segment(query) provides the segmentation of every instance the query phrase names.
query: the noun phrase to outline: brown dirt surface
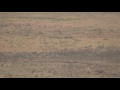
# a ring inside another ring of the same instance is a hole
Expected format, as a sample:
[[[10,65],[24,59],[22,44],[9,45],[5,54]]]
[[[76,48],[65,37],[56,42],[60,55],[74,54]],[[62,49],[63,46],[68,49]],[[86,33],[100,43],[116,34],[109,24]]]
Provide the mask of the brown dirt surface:
[[[81,77],[84,78],[88,77],[89,78],[95,77],[96,78],[120,78],[120,12],[0,12],[0,78],[8,77],[12,78],[16,77],[21,78],[21,77],[30,78],[28,77],[40,78],[38,77],[44,78],[44,77],[48,78],[55,77],[60,78],[64,77],[69,78],[73,78],[71,77],[77,78]]]

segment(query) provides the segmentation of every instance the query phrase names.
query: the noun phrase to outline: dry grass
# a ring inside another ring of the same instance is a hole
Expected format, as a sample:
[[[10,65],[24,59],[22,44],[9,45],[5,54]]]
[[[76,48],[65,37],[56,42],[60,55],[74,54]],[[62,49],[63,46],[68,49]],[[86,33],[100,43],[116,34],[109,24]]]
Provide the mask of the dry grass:
[[[33,13],[29,12],[0,12],[0,77],[120,77],[120,49],[120,29],[120,12],[98,12],[73,12],[75,13],[67,12],[42,12],[38,13],[38,12]]]

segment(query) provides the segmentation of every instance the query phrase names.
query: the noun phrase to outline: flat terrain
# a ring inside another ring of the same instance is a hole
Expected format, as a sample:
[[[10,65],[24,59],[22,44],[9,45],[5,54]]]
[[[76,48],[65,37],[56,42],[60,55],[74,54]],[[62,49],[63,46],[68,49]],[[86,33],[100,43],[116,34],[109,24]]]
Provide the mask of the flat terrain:
[[[50,77],[57,78],[93,78],[91,77],[100,78],[119,78],[120,76],[120,12],[0,12],[0,78],[12,78],[16,77],[21,78],[21,77],[28,78],[30,77],[35,78],[45,78],[43,77],[52,78]]]

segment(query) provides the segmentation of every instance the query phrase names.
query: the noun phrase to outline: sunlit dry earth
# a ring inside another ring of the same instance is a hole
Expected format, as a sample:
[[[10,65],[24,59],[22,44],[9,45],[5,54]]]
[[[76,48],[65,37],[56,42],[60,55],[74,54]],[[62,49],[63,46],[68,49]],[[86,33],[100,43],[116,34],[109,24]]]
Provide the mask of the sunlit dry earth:
[[[76,78],[80,77],[84,78],[88,77],[89,78],[93,77],[98,78],[98,77],[103,78],[113,77],[115,78],[120,77],[120,24],[120,12],[31,12],[33,13],[27,12],[0,12],[0,77],[6,78],[8,77],[12,78],[17,77],[22,77],[29,78],[27,77],[40,78],[45,78],[43,77],[52,78],[50,77],[59,78]]]

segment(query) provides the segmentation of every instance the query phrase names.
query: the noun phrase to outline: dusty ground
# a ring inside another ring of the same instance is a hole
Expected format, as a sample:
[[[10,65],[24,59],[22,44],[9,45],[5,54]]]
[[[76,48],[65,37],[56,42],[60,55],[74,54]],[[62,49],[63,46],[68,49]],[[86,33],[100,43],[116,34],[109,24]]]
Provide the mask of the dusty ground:
[[[75,77],[73,78],[82,77],[103,77],[105,78],[120,77],[120,24],[120,12],[38,12],[23,12],[25,13],[19,12],[0,12],[0,77],[26,77],[24,78],[33,77],[49,77],[47,78],[56,77],[69,77],[67,78]]]

